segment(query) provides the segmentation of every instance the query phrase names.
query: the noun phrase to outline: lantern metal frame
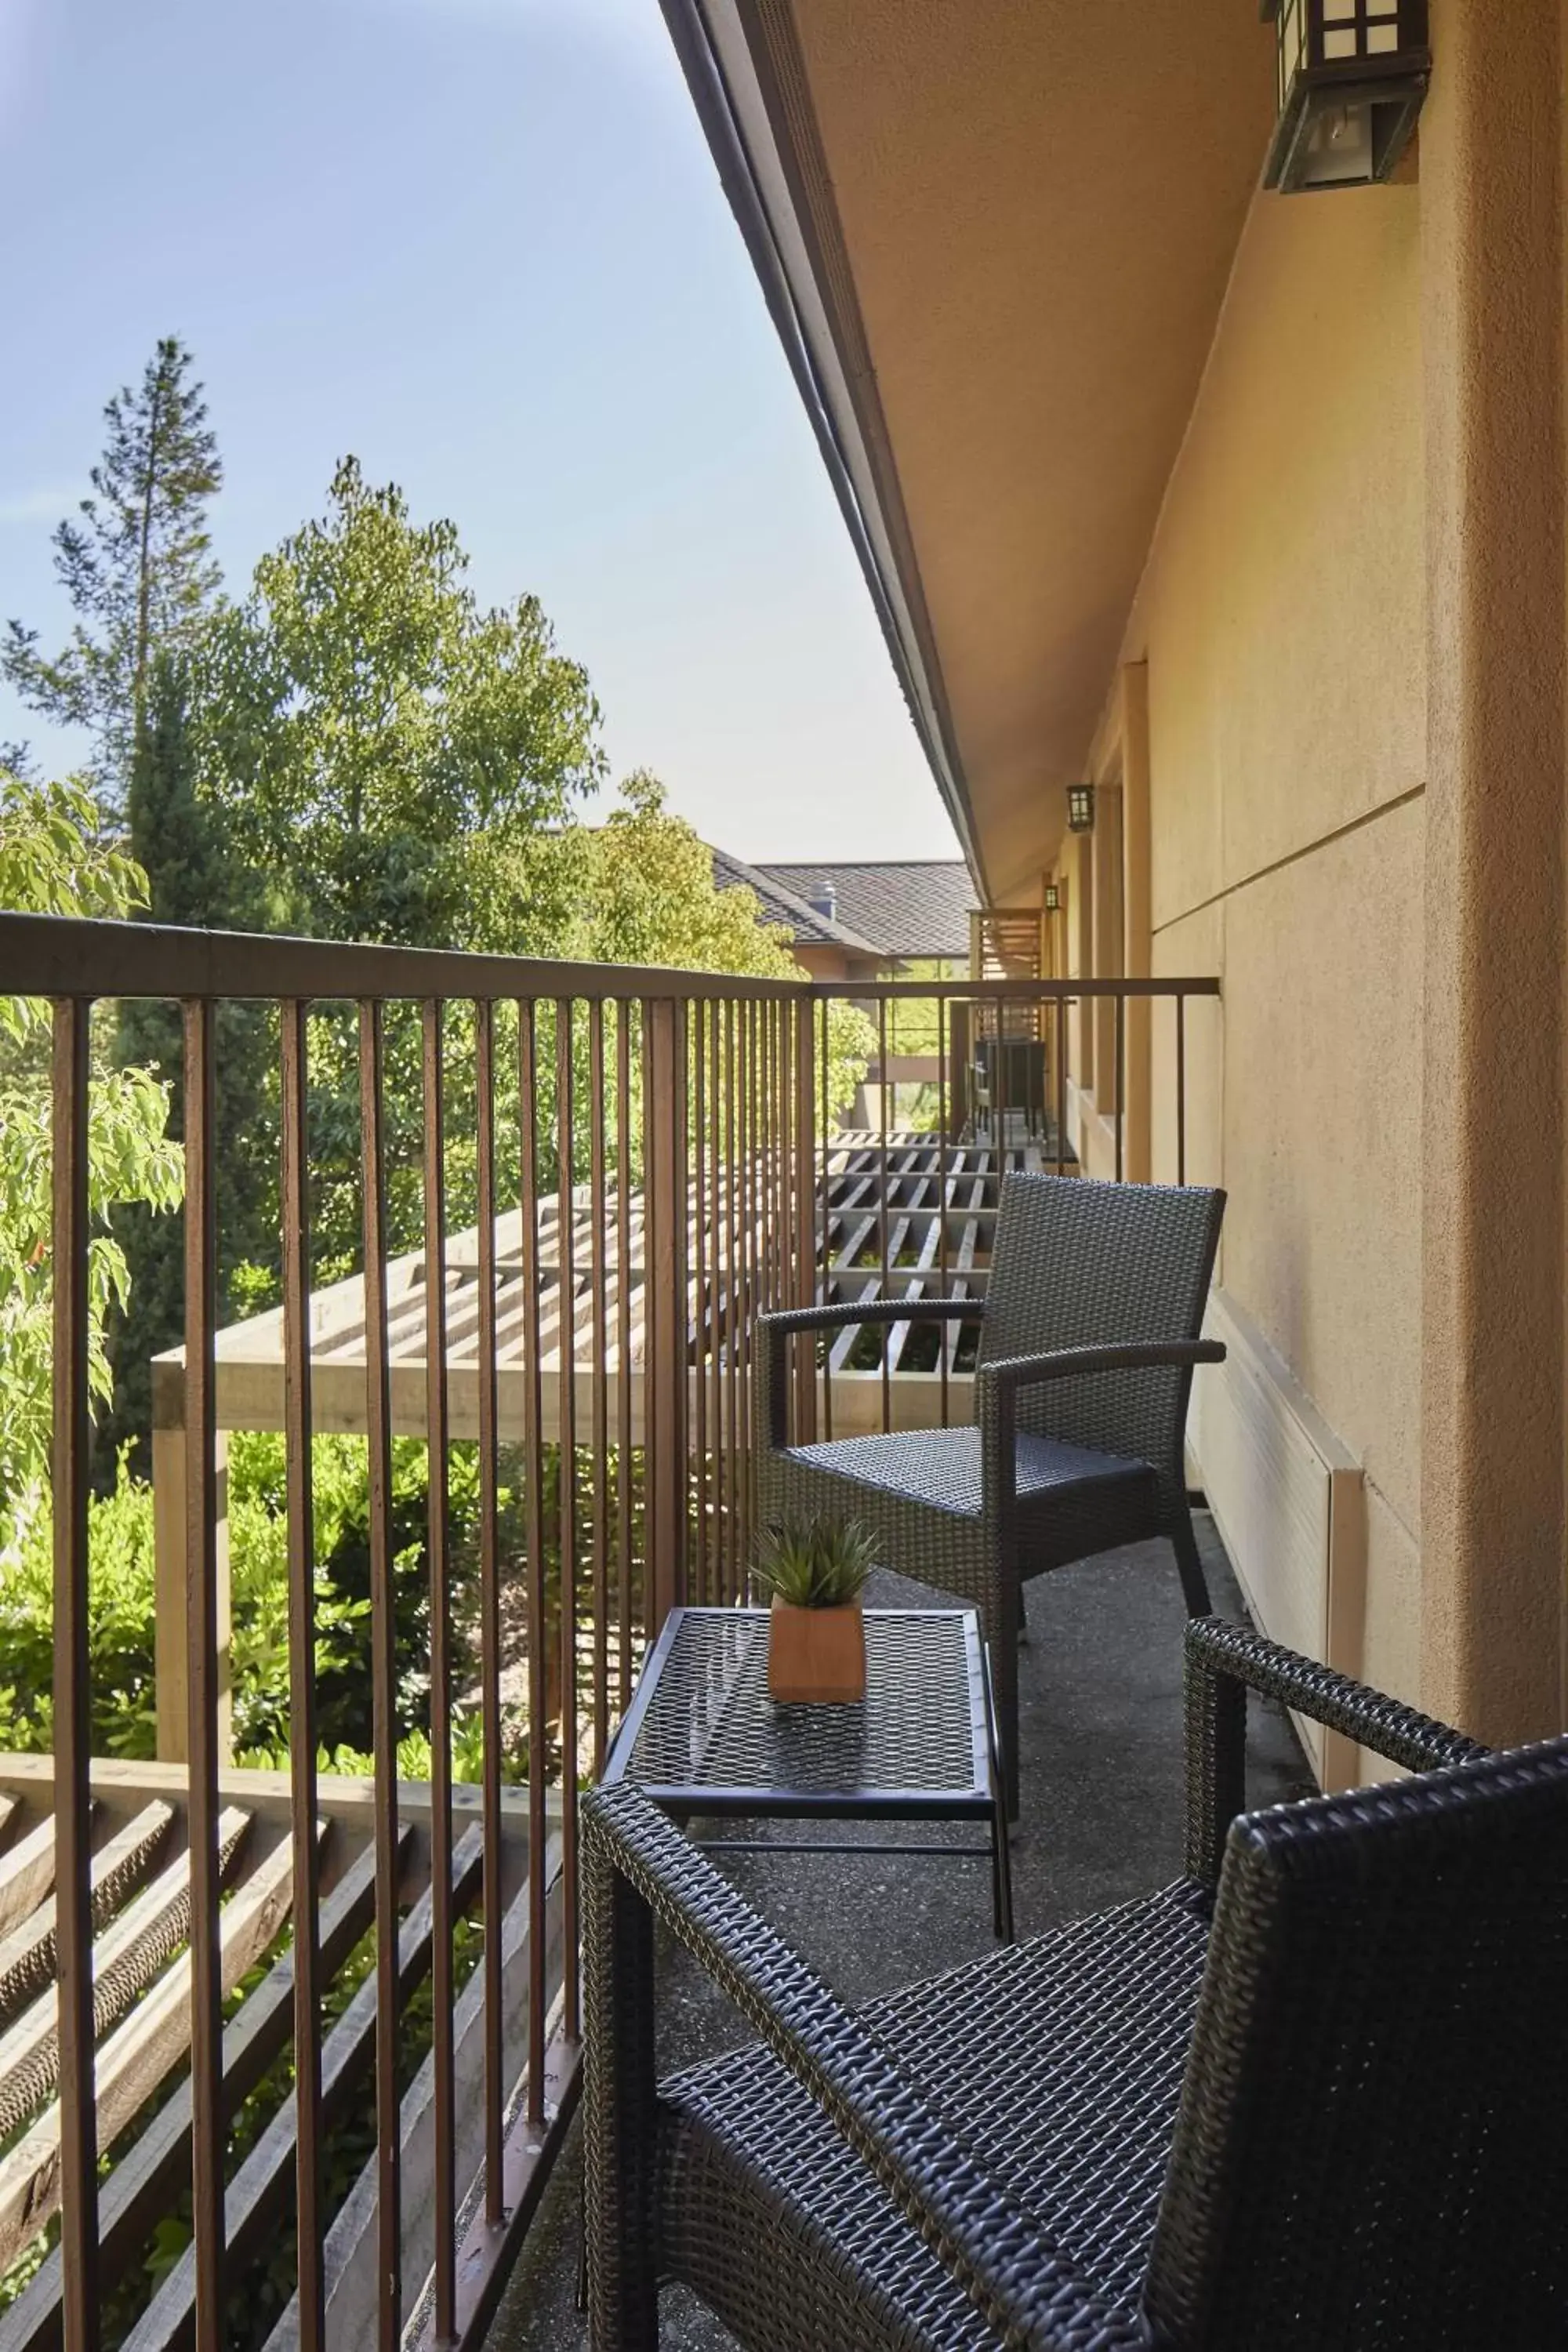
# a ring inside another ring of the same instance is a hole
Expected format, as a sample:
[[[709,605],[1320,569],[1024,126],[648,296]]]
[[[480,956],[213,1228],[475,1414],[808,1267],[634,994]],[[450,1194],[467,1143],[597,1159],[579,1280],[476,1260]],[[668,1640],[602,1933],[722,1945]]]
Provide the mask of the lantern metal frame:
[[[1265,165],[1264,185],[1285,194],[1373,184],[1389,179],[1408,145],[1429,83],[1428,0],[1260,0],[1260,16],[1276,26],[1279,118]],[[1336,124],[1355,134],[1342,150],[1345,169],[1325,170],[1322,162]]]
[[[1070,784],[1067,787],[1068,831],[1079,834],[1092,832],[1095,821],[1095,786],[1090,782]]]
[[[1045,912],[1054,914],[1060,910],[1062,903],[1062,891],[1059,883],[1052,881],[1045,883],[1043,889],[1043,905]]]

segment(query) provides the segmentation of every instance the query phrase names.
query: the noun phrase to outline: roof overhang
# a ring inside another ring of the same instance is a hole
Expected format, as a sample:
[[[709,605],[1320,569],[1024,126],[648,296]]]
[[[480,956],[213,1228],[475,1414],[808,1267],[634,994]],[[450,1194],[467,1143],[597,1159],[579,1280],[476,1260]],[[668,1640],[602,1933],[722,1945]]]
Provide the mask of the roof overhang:
[[[1209,345],[1272,121],[1271,39],[1251,0],[661,0],[714,156],[817,436],[922,742],[983,898],[999,901],[1029,881],[1060,834],[1062,787],[1082,770]]]

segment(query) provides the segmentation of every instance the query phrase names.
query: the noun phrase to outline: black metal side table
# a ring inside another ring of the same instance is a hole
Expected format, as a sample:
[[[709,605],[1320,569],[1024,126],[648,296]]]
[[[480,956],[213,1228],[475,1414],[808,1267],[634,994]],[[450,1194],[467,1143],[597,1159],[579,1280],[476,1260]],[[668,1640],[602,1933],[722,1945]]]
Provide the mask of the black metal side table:
[[[689,1607],[670,1612],[604,1768],[604,1781],[631,1780],[677,1819],[838,1821],[980,1822],[988,1831],[996,1934],[1013,1937],[1010,1864],[989,1673],[975,1612],[958,1610],[866,1612],[867,1693],[859,1704],[777,1705],[767,1691],[767,1610]],[[768,1851],[866,1851],[828,1842],[768,1842]],[[900,1843],[899,1851],[944,1855],[984,1851],[986,1847]],[[744,1847],[752,1841],[714,1839],[714,1846]]]

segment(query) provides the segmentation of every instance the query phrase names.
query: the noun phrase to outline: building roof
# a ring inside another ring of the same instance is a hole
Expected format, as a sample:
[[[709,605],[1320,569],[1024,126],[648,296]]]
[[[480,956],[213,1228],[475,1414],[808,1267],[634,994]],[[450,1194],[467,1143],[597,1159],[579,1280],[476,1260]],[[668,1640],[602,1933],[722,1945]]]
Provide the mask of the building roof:
[[[822,451],[922,744],[984,897],[1005,905],[1038,874],[1066,821],[1065,787],[1083,775],[1172,467],[1181,446],[1275,120],[1275,41],[1254,0],[1134,0],[1089,8],[987,0],[942,8],[898,1],[662,0],[688,83]]]
[[[965,958],[969,951],[969,916],[976,902],[973,879],[963,861],[917,861],[768,863],[756,870],[770,882],[815,905],[833,893],[836,921],[874,942],[877,951],[888,958]]]
[[[789,869],[754,867],[721,850],[710,849],[717,888],[744,887],[752,890],[760,900],[765,921],[788,929],[795,945],[837,947],[852,955],[879,959],[889,952],[837,915],[830,916],[786,879]],[[803,874],[818,870],[801,868]]]

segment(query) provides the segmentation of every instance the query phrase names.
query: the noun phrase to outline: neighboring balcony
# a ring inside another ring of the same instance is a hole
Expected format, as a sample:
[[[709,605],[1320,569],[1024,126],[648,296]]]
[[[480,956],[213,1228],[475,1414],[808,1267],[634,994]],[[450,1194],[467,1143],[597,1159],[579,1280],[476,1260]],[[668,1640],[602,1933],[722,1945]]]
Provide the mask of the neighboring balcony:
[[[1010,1168],[1175,1177],[1187,1171],[1187,1029],[1215,981],[794,982],[0,917],[7,984],[54,1001],[55,1754],[0,1757],[0,2017],[10,2150],[0,2158],[0,2265],[53,2248],[0,2319],[0,2349],[106,2342],[105,2311],[137,2347],[229,2342],[237,2294],[258,2345],[480,2341],[568,2126],[579,2083],[577,1790],[601,1766],[647,1642],[674,1604],[743,1595],[755,1519],[749,1332],[758,1312],[816,1299],[958,1297],[983,1307],[1000,1181]],[[132,995],[183,1007],[185,1333],[153,1363],[152,1463],[157,1583],[156,1758],[91,1755],[89,1463],[87,1166],[92,1006]],[[266,1007],[280,1185],[277,1305],[219,1323],[221,1008],[243,1001]],[[843,1334],[793,1374],[796,1427],[826,1433],[968,1419],[977,1323]],[[335,1631],[319,1624],[321,1451],[363,1462],[371,1769],[318,1769]],[[258,1634],[247,1615],[258,1521],[229,1509],[226,1454],[237,1432],[280,1435],[274,1535],[287,1583],[287,1751],[266,1771],[236,1762],[236,1693]],[[322,1265],[312,1234],[325,1129],[349,1104],[356,1207],[354,1264]],[[1088,1005],[1114,1068],[1090,1137],[1080,1108]],[[428,1650],[411,1701],[405,1643],[412,1595]],[[148,2252],[184,2211],[192,2242],[164,2269]],[[1140,1139],[1130,1132],[1133,1084],[1155,1108]],[[410,1464],[424,1498],[411,1534]]]

